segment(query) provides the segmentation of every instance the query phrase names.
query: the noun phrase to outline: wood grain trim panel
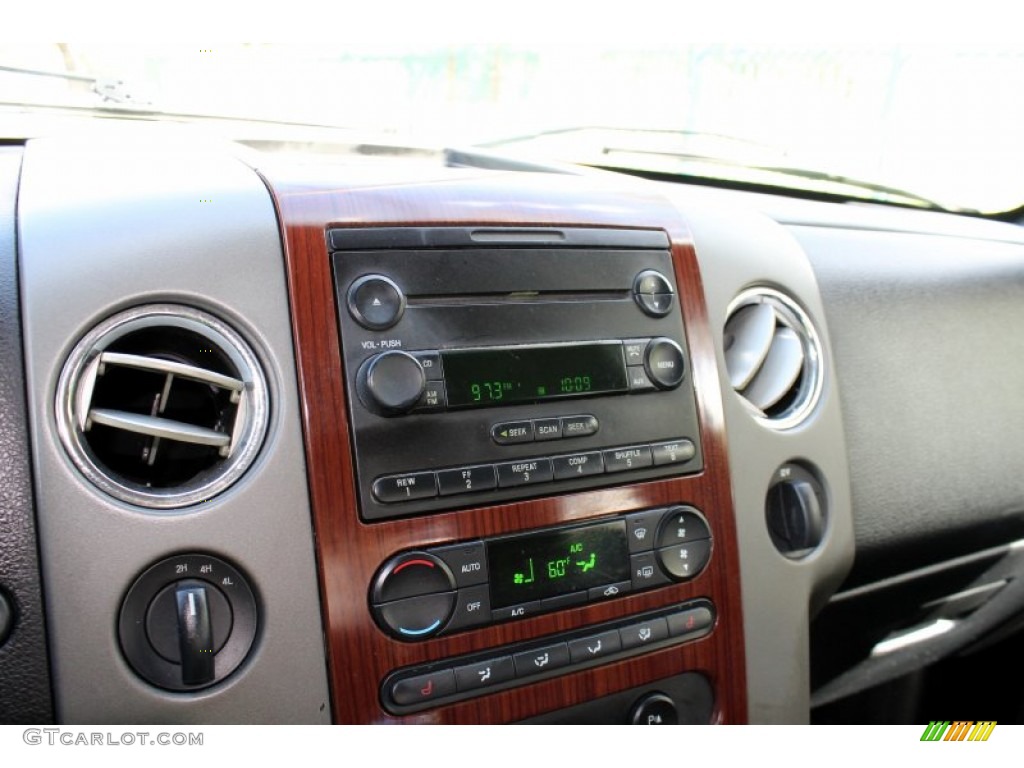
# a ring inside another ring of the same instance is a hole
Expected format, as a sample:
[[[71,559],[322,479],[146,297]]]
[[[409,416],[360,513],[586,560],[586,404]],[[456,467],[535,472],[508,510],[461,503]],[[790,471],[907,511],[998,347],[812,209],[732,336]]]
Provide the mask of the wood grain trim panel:
[[[342,723],[499,723],[519,720],[690,670],[706,673],[716,690],[715,722],[742,723],[747,715],[739,568],[717,365],[692,238],[678,212],[660,196],[627,192],[597,181],[553,175],[489,174],[435,170],[415,178],[357,172],[338,183],[342,171],[312,171],[304,175],[264,171],[281,221],[296,350],[310,492],[316,534],[334,721]],[[694,476],[370,524],[359,521],[332,277],[324,230],[339,226],[572,226],[664,229],[669,235],[691,358],[706,469]],[[381,562],[397,550],[557,524],[675,502],[693,503],[708,517],[715,543],[711,565],[695,580],[600,603],[413,644],[391,640],[375,626],[367,606],[367,587]],[[379,703],[379,682],[395,668],[472,652],[618,618],[700,596],[711,598],[719,614],[714,633],[691,643],[401,718],[386,713]]]

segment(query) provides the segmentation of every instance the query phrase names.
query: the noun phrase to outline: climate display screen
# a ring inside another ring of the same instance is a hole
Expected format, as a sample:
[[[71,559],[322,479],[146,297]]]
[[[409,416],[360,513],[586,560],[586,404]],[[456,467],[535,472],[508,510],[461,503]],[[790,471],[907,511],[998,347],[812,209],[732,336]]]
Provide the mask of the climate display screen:
[[[448,408],[496,406],[628,391],[622,343],[616,341],[602,342],[531,347],[527,346],[466,350],[444,351],[442,357]]]
[[[487,548],[490,573],[491,608],[501,608],[628,580],[630,575],[625,521],[619,520],[575,529],[539,533],[489,542]]]

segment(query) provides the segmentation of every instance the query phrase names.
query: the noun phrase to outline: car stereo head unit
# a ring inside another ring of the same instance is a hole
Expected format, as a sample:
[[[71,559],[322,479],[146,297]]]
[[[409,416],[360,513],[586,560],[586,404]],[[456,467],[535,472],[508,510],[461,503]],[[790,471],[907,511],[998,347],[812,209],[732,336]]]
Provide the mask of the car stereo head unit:
[[[704,467],[684,327],[666,234],[650,230],[441,228],[347,229],[329,230],[362,519],[390,518],[696,472]]]

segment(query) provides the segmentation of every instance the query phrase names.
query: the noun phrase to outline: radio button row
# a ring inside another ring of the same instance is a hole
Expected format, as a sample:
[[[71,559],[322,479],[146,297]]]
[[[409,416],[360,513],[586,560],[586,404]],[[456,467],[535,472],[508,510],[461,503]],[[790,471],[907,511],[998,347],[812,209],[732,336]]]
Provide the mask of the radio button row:
[[[619,629],[623,650],[628,650],[654,644],[669,637],[668,625],[665,618],[659,617]]]
[[[513,655],[517,677],[525,677],[545,673],[551,670],[569,665],[570,657],[567,645],[565,642]]]
[[[485,556],[485,544],[481,541],[430,549],[430,553],[442,560],[448,567],[454,577],[456,586],[460,588],[477,584],[485,584],[489,578],[487,562]]]
[[[384,503],[393,503],[419,499],[431,498],[437,496],[437,486],[434,472],[421,472],[401,475],[385,476],[377,478],[372,485],[373,495],[380,501]]]
[[[540,441],[547,441],[594,435],[599,429],[599,421],[593,415],[576,415],[565,417],[557,417],[496,423],[491,426],[491,435],[494,442],[500,445],[509,445]]]
[[[653,463],[651,449],[649,445],[637,445],[620,448],[610,449],[603,451],[605,468],[606,472],[611,473],[626,471],[650,467]]]
[[[496,465],[499,487],[503,488],[548,482],[553,479],[553,473],[551,460],[546,458],[538,458],[502,463]]]
[[[418,472],[378,477],[372,485],[373,495],[378,501],[389,504],[436,497],[489,491],[498,488],[511,488],[553,481],[565,481],[607,473],[617,473],[676,463],[686,463],[696,455],[696,448],[690,440],[680,439],[649,445],[638,445],[546,457],[532,457],[492,465],[486,464],[428,472]],[[534,422],[524,421],[493,425],[492,434],[500,427],[527,431],[532,435]],[[653,547],[642,541],[642,547],[634,540],[635,532],[631,530],[630,551],[640,551]],[[592,420],[596,430],[596,419],[590,416],[571,418]],[[563,437],[571,436],[563,428]],[[517,442],[530,442],[516,437]],[[564,428],[567,419],[562,419]]]
[[[446,470],[437,471],[437,478],[439,491],[442,496],[491,490],[496,489],[495,471],[493,465],[480,465]]]
[[[610,655],[619,652],[622,648],[619,632],[615,629],[592,636],[569,641],[568,646],[571,660],[573,664],[585,662],[592,659]]]
[[[604,473],[604,465],[601,453],[597,451],[552,457],[554,476],[555,480],[569,480],[581,477]]]
[[[654,465],[658,466],[688,462],[696,456],[696,448],[692,441],[685,439],[680,440],[657,443],[651,445]]]
[[[504,422],[494,424],[491,429],[491,436],[495,443],[503,445],[531,442],[534,440],[534,433],[533,422],[524,419],[524,421]]]
[[[499,684],[514,679],[515,675],[515,667],[511,656],[503,656],[455,668],[454,672],[457,686],[460,692],[471,691]]]

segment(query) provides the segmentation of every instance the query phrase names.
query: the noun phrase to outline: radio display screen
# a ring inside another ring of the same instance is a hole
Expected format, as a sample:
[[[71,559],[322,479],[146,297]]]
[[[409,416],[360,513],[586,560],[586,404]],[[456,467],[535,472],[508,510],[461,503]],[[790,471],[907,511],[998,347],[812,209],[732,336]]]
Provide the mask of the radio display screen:
[[[446,351],[441,352],[448,408],[487,407],[622,392],[626,392],[628,387],[622,344],[616,341],[530,347],[526,346]]]
[[[492,608],[500,608],[570,593],[584,591],[594,587],[603,587],[630,579],[630,567],[625,520],[618,520],[584,527],[531,534],[488,542],[487,547]]]

